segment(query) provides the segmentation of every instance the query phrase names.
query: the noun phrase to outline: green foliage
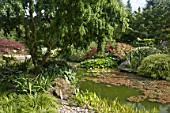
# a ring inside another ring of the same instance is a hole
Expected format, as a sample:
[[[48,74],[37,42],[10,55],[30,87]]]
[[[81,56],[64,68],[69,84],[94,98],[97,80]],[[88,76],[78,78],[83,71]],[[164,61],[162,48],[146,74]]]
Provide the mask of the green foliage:
[[[136,71],[136,70],[140,65],[143,59],[149,55],[157,53],[161,53],[162,51],[159,50],[154,47],[149,47],[145,46],[147,47],[141,47],[135,48],[129,52],[126,56],[126,60],[128,61],[128,65],[129,67],[132,71]]]
[[[43,74],[39,75],[35,77],[32,78],[28,76],[24,75],[19,75],[19,77],[16,77],[18,78],[12,80],[12,81],[16,88],[16,91],[20,93],[27,93],[31,94],[32,93],[44,91],[45,92],[47,88],[51,86],[52,84],[52,79],[47,75],[41,75]]]
[[[79,66],[77,67],[82,68],[90,69],[99,68],[116,68],[117,66],[117,62],[115,58],[109,57],[105,57],[107,58],[101,58],[91,59],[81,62]]]
[[[7,77],[12,77],[14,76],[12,75],[16,75],[23,72],[24,73],[28,72],[29,69],[32,68],[32,61],[30,60],[20,61],[17,60],[13,61],[8,61],[10,62],[5,61],[5,63],[0,66],[0,71],[1,71],[0,75],[1,77],[2,75],[1,80],[5,80],[4,81],[8,79],[9,80],[11,80]],[[15,78],[17,77],[15,76],[13,77]]]
[[[128,42],[130,43],[134,41],[135,39],[137,42],[137,38],[144,39],[153,39],[155,44],[159,44],[159,43],[161,40],[166,41],[164,40],[169,40],[170,36],[170,32],[169,34],[170,28],[170,21],[169,17],[170,13],[170,4],[169,0],[146,0],[149,2],[146,4],[146,8],[143,9],[143,12],[140,8],[138,11],[138,12],[133,13],[133,15],[129,17],[130,21],[129,23],[129,27],[126,33],[123,34],[122,39],[125,41],[123,42]]]
[[[78,81],[77,76],[76,78],[76,73],[72,70],[71,69],[69,70],[62,71],[61,75],[65,78],[65,80],[69,82],[74,86],[76,86]]]
[[[143,38],[145,39],[137,38],[138,39],[134,40],[132,44],[136,47],[145,46],[151,46],[155,44],[155,39]]]
[[[131,1],[129,0],[127,2],[127,7],[129,11],[129,12],[133,12],[132,11]]]
[[[139,75],[144,76],[151,77],[157,79],[163,79],[170,80],[170,55],[164,54],[154,54],[149,56],[145,58],[144,58],[141,64],[138,68],[137,71]]]
[[[76,93],[75,102],[78,102],[79,105],[95,110],[98,113],[116,113],[114,112],[119,113],[156,113],[156,109],[154,109],[150,111],[144,110],[140,110],[131,106],[128,105],[124,105],[119,102],[116,100],[112,101],[110,104],[105,100],[103,100],[100,98],[94,93],[87,91],[85,92],[81,92],[83,93],[78,92]]]
[[[64,71],[66,71],[71,69],[73,68],[69,65],[68,64],[67,62],[63,61],[55,60],[51,60],[53,61],[48,61],[42,68],[41,66],[41,70],[40,68],[41,72],[39,72],[54,78],[55,77],[60,77],[58,76],[63,77],[61,73]]]
[[[15,94],[4,95],[0,97],[0,112],[3,113],[55,113],[57,112],[56,107],[57,109],[58,104],[57,100],[53,97],[47,94],[36,93],[33,95],[28,94],[22,95],[20,94],[18,95],[14,93]]]
[[[77,48],[77,49],[73,46],[71,46],[67,49],[69,49],[69,53],[68,51],[64,56],[67,60],[76,62],[80,62],[84,60],[85,60],[87,53],[88,50],[83,49],[81,48]]]
[[[51,86],[53,83],[54,78],[58,77],[62,77],[66,79],[74,85],[76,84],[77,80],[74,72],[68,64],[64,61],[58,61],[54,60],[56,61],[51,61],[47,63],[39,70],[41,70],[37,75],[33,75],[17,67],[18,66],[14,64],[9,67],[3,66],[5,67],[1,67],[1,71],[0,76],[1,77],[0,81],[7,84],[11,84],[15,87],[17,92],[22,93],[30,93],[40,92],[44,91],[45,92],[47,88],[51,87]],[[27,64],[26,66],[28,66]]]
[[[127,21],[126,14],[123,7],[120,7],[119,3],[115,0],[114,1],[100,0],[101,1],[95,0],[93,1],[89,0],[83,1],[85,0],[73,0],[57,1],[49,0],[51,1],[43,0],[31,0],[27,1],[21,0],[2,0],[0,3],[0,27],[6,34],[10,34],[10,31],[15,30],[19,38],[20,37],[23,39],[29,50],[29,52],[32,57],[33,63],[36,67],[44,65],[48,61],[51,54],[50,51],[56,48],[60,48],[64,50],[67,49],[67,46],[74,45],[75,47],[79,47],[84,48],[88,46],[91,41],[98,41],[98,45],[101,46],[101,41],[102,43],[104,38],[111,38],[115,34],[119,35],[120,32],[124,32],[128,25]],[[47,51],[45,55],[37,54],[42,47],[46,47]],[[41,59],[41,61],[38,60]]]

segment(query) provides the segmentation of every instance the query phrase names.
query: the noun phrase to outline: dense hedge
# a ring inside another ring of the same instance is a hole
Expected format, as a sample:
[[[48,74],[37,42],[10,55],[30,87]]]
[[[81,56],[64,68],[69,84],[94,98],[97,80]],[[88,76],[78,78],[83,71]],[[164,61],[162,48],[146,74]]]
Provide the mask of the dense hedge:
[[[151,55],[145,58],[144,59],[141,64],[138,68],[137,71],[139,75],[146,76],[158,79],[163,79],[170,80],[170,55],[164,54],[155,54]]]

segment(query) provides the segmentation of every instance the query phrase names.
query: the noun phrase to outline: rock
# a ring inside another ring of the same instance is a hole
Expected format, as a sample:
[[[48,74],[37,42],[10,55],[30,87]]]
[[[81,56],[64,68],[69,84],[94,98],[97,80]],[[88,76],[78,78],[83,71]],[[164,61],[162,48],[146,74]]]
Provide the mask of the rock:
[[[3,55],[3,59],[15,60],[13,61],[18,60],[22,61],[27,60],[31,58],[31,55],[23,55],[21,56],[17,55],[19,56],[15,55]]]
[[[63,99],[61,100],[65,99],[63,100],[68,100],[70,97],[71,99],[74,93],[74,89],[68,81],[63,78],[57,78],[53,81],[55,81],[55,84],[52,85],[53,87],[49,89],[48,88],[48,93],[52,94],[58,98]]]
[[[95,111],[87,109],[82,107],[71,106],[65,105],[63,105],[59,107],[58,110],[59,113],[95,113]]]
[[[133,71],[129,68],[127,68],[129,63],[127,62],[129,61],[124,61],[126,62],[122,62],[118,67],[119,69],[123,71],[131,72]]]

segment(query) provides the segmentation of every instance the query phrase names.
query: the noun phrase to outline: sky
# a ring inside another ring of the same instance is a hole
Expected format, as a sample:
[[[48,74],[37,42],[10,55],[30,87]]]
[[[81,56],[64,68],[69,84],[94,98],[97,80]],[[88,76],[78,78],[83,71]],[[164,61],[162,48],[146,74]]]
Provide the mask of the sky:
[[[141,8],[145,7],[146,1],[147,0],[129,0],[131,1],[132,11],[134,11],[138,10],[138,7],[142,7]],[[124,4],[125,3],[126,5],[127,1],[128,0],[122,0]]]

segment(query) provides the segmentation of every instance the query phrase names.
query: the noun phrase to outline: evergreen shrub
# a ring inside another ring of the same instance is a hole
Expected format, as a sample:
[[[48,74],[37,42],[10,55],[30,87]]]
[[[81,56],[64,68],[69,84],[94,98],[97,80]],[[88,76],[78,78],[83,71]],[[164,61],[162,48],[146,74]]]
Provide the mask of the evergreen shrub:
[[[149,56],[145,58],[144,58],[141,64],[137,69],[138,74],[142,76],[153,77],[151,78],[159,79],[163,79],[170,80],[170,55],[166,54],[154,54]]]

